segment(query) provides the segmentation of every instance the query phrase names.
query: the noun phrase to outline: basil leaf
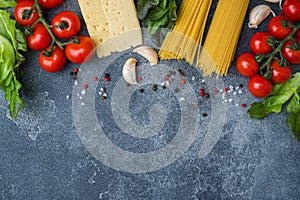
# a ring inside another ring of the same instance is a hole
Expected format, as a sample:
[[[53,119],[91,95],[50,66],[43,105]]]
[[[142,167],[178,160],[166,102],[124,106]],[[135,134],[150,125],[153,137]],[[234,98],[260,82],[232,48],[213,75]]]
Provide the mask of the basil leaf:
[[[293,97],[290,101],[287,107],[287,111],[290,113],[295,113],[299,111],[300,111],[300,98],[297,92],[296,92]]]
[[[12,0],[0,0],[0,8],[14,8],[16,5],[17,4],[16,1]]]
[[[268,112],[264,109],[264,107],[263,103],[257,102],[256,102],[252,104],[250,108],[247,112],[249,116],[253,118],[262,119],[268,115],[270,113]]]
[[[298,113],[293,113],[288,117],[287,121],[286,121],[288,125],[289,125],[291,129],[294,134],[294,137],[298,140],[300,141],[300,111],[296,112]]]
[[[27,51],[27,46],[25,37],[23,33],[15,27],[16,21],[11,19],[10,18],[10,13],[0,9],[0,88],[4,91],[6,100],[10,105],[10,114],[12,118],[16,118],[20,110],[24,108],[24,103],[20,96],[19,91],[22,87],[21,83],[17,80],[17,76],[16,72],[20,72],[18,66],[26,60],[21,53],[21,51]]]

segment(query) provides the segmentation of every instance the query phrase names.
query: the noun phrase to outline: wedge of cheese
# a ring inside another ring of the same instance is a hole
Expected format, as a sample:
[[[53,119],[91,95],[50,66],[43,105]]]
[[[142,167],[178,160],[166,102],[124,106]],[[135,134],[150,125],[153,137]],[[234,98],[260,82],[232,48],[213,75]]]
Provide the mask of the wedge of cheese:
[[[97,49],[96,49],[98,57],[102,57],[110,55],[113,52],[120,52],[142,44],[142,34],[137,15],[136,9],[133,0],[78,0],[82,13],[84,19],[86,23],[88,31],[91,37],[97,45]]]

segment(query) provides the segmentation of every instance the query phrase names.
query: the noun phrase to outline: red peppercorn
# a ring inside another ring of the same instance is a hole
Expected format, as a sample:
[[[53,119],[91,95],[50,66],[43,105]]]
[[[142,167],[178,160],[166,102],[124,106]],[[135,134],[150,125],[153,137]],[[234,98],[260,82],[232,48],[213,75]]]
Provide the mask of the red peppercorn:
[[[79,68],[75,67],[77,68],[74,68],[73,72],[76,73],[80,72],[79,71]]]
[[[106,77],[105,76],[104,81],[108,81],[107,82],[111,80],[110,77]]]
[[[214,94],[218,94],[219,92],[219,90],[214,90]]]
[[[206,91],[204,89],[200,89],[200,96],[204,96],[206,94],[204,92]]]
[[[93,77],[93,81],[97,81],[99,79],[96,77],[97,76]]]
[[[244,103],[243,102],[241,106],[244,108],[246,107],[246,104]]]
[[[142,77],[138,77],[137,79],[138,81],[142,81]]]
[[[228,88],[224,88],[224,92],[228,92],[230,90]]]
[[[87,84],[83,84],[82,88],[83,86],[83,89],[87,90],[85,89],[88,89],[88,85]]]
[[[186,82],[183,78],[180,82],[180,84],[184,85]]]

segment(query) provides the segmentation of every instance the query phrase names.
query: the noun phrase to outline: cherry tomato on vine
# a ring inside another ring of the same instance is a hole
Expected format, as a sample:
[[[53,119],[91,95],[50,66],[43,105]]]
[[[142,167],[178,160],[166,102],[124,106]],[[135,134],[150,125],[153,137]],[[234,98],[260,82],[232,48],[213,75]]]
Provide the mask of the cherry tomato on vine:
[[[50,8],[54,8],[61,4],[63,1],[64,0],[38,0],[39,3],[42,7],[50,9]]]
[[[71,62],[75,63],[80,64],[84,62],[89,61],[94,56],[95,52],[95,44],[91,38],[86,36],[79,36],[78,39],[79,39],[79,43],[78,44],[74,43],[75,44],[69,44],[65,46],[65,53],[67,57]]]
[[[17,22],[24,26],[32,25],[35,21],[39,19],[39,15],[37,9],[35,8],[31,11],[30,12],[31,7],[35,4],[35,2],[31,0],[26,0],[18,2],[14,10],[14,17]]]
[[[38,23],[34,26],[33,30],[33,34],[29,36],[26,37],[26,40],[29,47],[34,50],[41,50],[49,46],[52,41],[52,39],[49,33],[45,27],[42,23]]]
[[[272,76],[270,80],[274,83],[278,84],[283,83],[287,81],[291,78],[292,74],[292,71],[290,66],[280,66],[280,65],[277,60],[273,60],[270,65],[270,69],[272,70]]]
[[[50,72],[56,72],[60,70],[66,63],[66,56],[63,50],[58,47],[59,46],[54,46],[53,50],[51,54],[52,55],[47,55],[47,52],[44,50],[40,52],[38,60],[40,65],[45,71]],[[45,50],[49,50],[49,46],[48,48]]]
[[[262,75],[258,74],[256,74],[249,79],[248,84],[248,88],[251,94],[256,97],[261,98],[263,98],[267,96],[272,92],[273,88],[272,84],[269,80],[265,79]]]
[[[256,74],[259,70],[259,64],[255,59],[254,55],[251,53],[242,53],[238,58],[236,62],[236,67],[240,74],[244,76],[252,76]]]
[[[283,46],[281,50],[282,54],[287,61],[288,62],[292,64],[299,64],[300,62],[300,43],[295,43],[291,40],[288,40]]]
[[[79,17],[73,12],[69,11],[62,11],[62,12],[56,15],[52,20],[51,25],[53,26],[52,29],[53,33],[58,37],[63,39],[70,38],[74,36],[79,32],[81,25]]]
[[[254,52],[252,53],[259,54],[266,54],[270,53],[273,49],[268,43],[269,40],[273,38],[271,34],[267,32],[257,32],[251,37],[250,42],[250,49]]]
[[[286,0],[283,2],[282,9],[282,13],[286,16],[292,20],[298,22],[296,21],[300,21],[300,0]]]
[[[295,34],[294,36],[297,41],[300,42],[300,28]]]
[[[289,19],[286,17],[282,15],[278,15],[278,16],[273,17],[270,21],[268,25],[268,29],[269,33],[270,33],[277,39],[281,40],[287,37],[293,30],[294,29],[287,24],[288,23],[293,24],[293,22]]]

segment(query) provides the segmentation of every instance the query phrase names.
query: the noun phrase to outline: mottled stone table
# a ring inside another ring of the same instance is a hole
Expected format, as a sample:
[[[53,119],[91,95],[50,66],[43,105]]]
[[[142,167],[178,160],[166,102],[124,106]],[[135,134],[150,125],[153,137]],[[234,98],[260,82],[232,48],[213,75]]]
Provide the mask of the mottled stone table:
[[[85,95],[80,86],[88,80],[79,74],[78,86],[74,86],[74,82],[68,73],[75,67],[81,67],[84,74],[92,78],[89,69],[69,63],[61,72],[53,74],[44,72],[38,65],[37,60],[38,52],[29,51],[26,55],[27,61],[23,66],[24,74],[22,81],[24,86],[22,91],[26,107],[15,121],[7,116],[7,107],[1,91],[0,99],[0,199],[161,199],[291,199],[296,200],[300,198],[300,143],[295,140],[285,121],[287,114],[284,112],[278,115],[272,114],[262,121],[249,118],[246,113],[251,103],[258,100],[249,94],[245,86],[239,87],[247,84],[247,79],[239,75],[234,67],[230,68],[228,76],[215,80],[203,77],[196,69],[177,62],[162,62],[162,66],[147,67],[142,65],[146,60],[127,51],[114,60],[109,67],[95,66],[100,80],[90,87]],[[141,60],[138,73],[142,73],[144,84],[139,86],[131,86],[122,90],[125,84],[121,72],[122,63],[130,56],[136,56]],[[153,78],[153,73],[164,74],[167,69],[175,71],[180,67],[187,75],[181,78],[177,73],[175,79],[180,92],[176,93],[170,85],[164,90],[160,85],[155,93],[151,90],[152,83],[146,84],[148,75]],[[257,30],[247,29],[247,17],[242,32],[237,54],[249,51],[248,42],[251,36]],[[48,18],[62,10],[72,10],[79,14],[83,21],[77,1],[67,0],[59,8],[45,12]],[[123,108],[117,106],[130,91],[127,113],[120,112]],[[200,88],[212,91],[218,89],[218,94],[210,93],[210,98],[200,97],[198,93]],[[104,102],[99,95],[102,86],[107,88],[108,97]],[[182,107],[186,106],[190,115],[184,116],[187,124],[182,123],[181,115],[184,111]],[[103,73],[110,73],[112,82],[102,82]],[[148,130],[139,135],[138,129],[153,123]],[[195,115],[199,127],[195,130],[192,126]],[[89,119],[97,119],[95,127],[86,126],[93,122]],[[264,1],[251,1],[250,8]],[[178,83],[179,79],[184,79],[188,82],[183,86]],[[223,92],[224,87],[232,88],[229,94]],[[80,34],[87,34],[84,23]],[[92,113],[87,113],[86,107],[95,109]],[[91,98],[85,102],[86,95],[92,93]],[[266,30],[265,22],[258,30]],[[151,127],[160,128],[156,133]],[[112,91],[119,87],[118,94]],[[242,102],[246,104],[246,108],[241,107]],[[163,152],[166,146],[170,148]],[[131,134],[125,133],[124,128]],[[214,130],[215,126],[221,130]],[[213,8],[217,5],[214,1]],[[142,87],[144,92],[139,92]]]

